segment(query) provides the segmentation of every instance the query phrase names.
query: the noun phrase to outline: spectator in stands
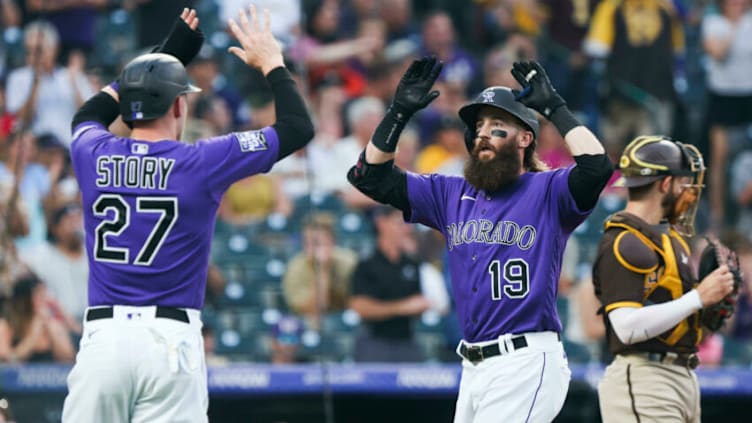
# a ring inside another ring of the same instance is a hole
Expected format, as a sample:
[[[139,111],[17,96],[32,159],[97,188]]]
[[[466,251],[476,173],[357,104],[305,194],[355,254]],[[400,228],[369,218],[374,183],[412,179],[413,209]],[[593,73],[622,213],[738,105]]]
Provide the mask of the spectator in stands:
[[[597,98],[597,86],[596,79],[590,70],[590,62],[583,49],[583,42],[587,34],[591,18],[597,4],[599,0],[545,0],[540,2],[546,10],[545,31],[543,42],[546,47],[544,51],[546,56],[542,58],[542,64],[560,95],[564,98],[571,110],[578,112],[588,112],[588,117],[596,118]],[[597,121],[592,121],[590,127],[597,127]]]
[[[21,208],[28,222],[28,230],[24,236],[15,239],[15,245],[19,251],[37,246],[46,240],[46,223],[43,203],[46,196],[50,193],[52,176],[48,169],[33,161],[36,155],[36,138],[30,131],[25,131],[9,137],[7,142],[4,146],[0,146],[0,182],[11,191],[16,184],[18,192],[17,206]]]
[[[315,80],[332,71],[333,71],[346,81],[345,85],[348,89],[348,96],[356,96],[366,83],[361,77],[346,65],[347,61],[360,55],[372,52],[377,52],[383,45],[383,40],[370,34],[351,39],[343,38],[343,34],[339,33],[339,22],[340,6],[338,0],[307,0],[303,2],[304,34],[296,40],[289,50],[290,57],[295,61],[303,64],[310,71],[309,75]]]
[[[79,54],[70,56],[67,68],[57,66],[55,62],[58,55],[59,45],[59,36],[54,26],[44,21],[34,21],[27,25],[24,32],[24,39],[26,55],[26,66],[11,71],[7,79],[7,108],[12,113],[16,113],[21,121],[29,124],[35,134],[50,132],[67,145],[71,142],[70,123],[74,113],[83,103],[83,99],[90,97],[94,92],[83,72],[85,64],[83,56]]]
[[[598,4],[585,41],[585,50],[588,55],[599,60],[605,60],[605,68],[601,126],[602,136],[607,152],[614,157],[618,155],[632,137],[642,134],[660,134],[671,135],[673,126],[673,113],[676,97],[674,86],[674,68],[676,59],[684,55],[684,38],[683,25],[672,3],[659,0],[625,0],[620,2],[604,1]]]
[[[401,211],[390,206],[379,206],[373,210],[374,222],[377,237],[376,248],[372,256],[359,262],[352,278],[352,295],[349,302],[351,308],[359,314],[362,320],[361,331],[357,336],[355,348],[355,361],[366,362],[418,362],[424,359],[423,351],[416,341],[413,327],[414,319],[433,306],[421,292],[420,262],[405,254],[405,240],[412,228],[403,221]]]
[[[302,338],[305,327],[303,322],[299,319],[293,316],[286,315],[281,317],[277,323],[272,327],[271,350],[271,362],[276,365],[283,364],[290,364],[304,362],[306,361],[301,352]]]
[[[60,307],[54,299],[49,296],[45,286],[34,274],[28,274],[16,282],[13,288],[13,294],[7,307],[8,311],[0,322],[0,359],[7,362],[72,362],[75,354],[74,347],[68,332],[65,327]]]
[[[748,75],[752,62],[752,14],[747,0],[719,0],[720,14],[709,14],[704,17],[702,23],[702,41],[704,50],[708,55],[707,72],[707,81],[709,96],[707,108],[710,127],[710,152],[711,162],[709,166],[711,211],[714,227],[719,229],[724,225],[728,187],[726,180],[729,159],[735,152],[730,151],[729,131],[736,127],[752,124],[752,81]]]
[[[68,203],[77,201],[78,187],[71,166],[68,148],[55,136],[49,133],[45,133],[36,137],[36,152],[34,161],[45,168],[48,172],[50,184],[50,189],[43,201],[43,206],[49,221],[51,212]]]
[[[518,84],[510,72],[515,61],[524,60],[536,57],[536,53],[534,41],[528,37],[516,36],[503,43],[496,46],[489,50],[485,57],[483,64],[483,69],[484,85],[489,86],[505,86],[512,87]]]
[[[288,306],[293,312],[308,319],[312,326],[317,327],[320,315],[332,311],[342,310],[347,307],[350,290],[350,278],[358,259],[354,252],[336,246],[334,215],[324,212],[318,212],[305,216],[302,233],[303,251],[290,260],[282,281],[285,299]]]
[[[416,170],[416,162],[419,151],[420,144],[418,130],[413,126],[408,125],[400,135],[395,158],[395,165],[406,171],[415,172]]]
[[[60,1],[38,0],[25,0],[25,9],[27,16],[37,20],[42,17],[54,25],[60,36],[61,60],[66,61],[72,53],[81,54],[88,56],[93,52],[95,41],[95,34],[98,14],[101,9],[108,5],[108,0],[76,0]]]
[[[244,225],[256,223],[274,213],[289,217],[293,210],[292,203],[283,190],[280,178],[274,174],[258,174],[240,180],[232,185],[223,196],[218,212],[218,217],[225,222],[236,225]]]
[[[480,90],[480,67],[476,59],[470,54],[459,46],[457,42],[454,26],[450,16],[446,12],[438,10],[428,14],[423,20],[422,31],[423,55],[433,55],[443,62],[443,69],[438,82],[445,82],[459,87],[466,94],[474,93]]]
[[[418,173],[440,173],[448,175],[462,175],[465,162],[468,154],[464,139],[465,124],[455,117],[443,117],[439,122],[439,124],[434,135],[434,142],[423,149],[418,155],[415,166]]]
[[[385,106],[380,99],[373,97],[361,97],[352,101],[346,109],[346,119],[350,131],[349,135],[332,143],[317,138],[307,147],[314,178],[314,186],[316,190],[331,195],[338,195],[349,207],[361,209],[375,205],[375,202],[352,187],[341,175],[349,169],[347,165],[358,157],[368,143],[373,132],[385,113]]]
[[[413,4],[412,0],[382,0],[380,10],[382,19],[385,23],[387,27],[387,41],[391,42],[399,40],[409,40],[416,43],[420,41],[420,30],[413,18]]]
[[[736,211],[736,218],[735,229],[738,233],[747,234],[752,234],[752,148],[740,153],[732,160],[729,185],[733,199],[733,203],[737,206]]]
[[[221,24],[225,25],[230,18],[236,18],[237,11],[243,9],[247,10],[249,5],[254,4],[257,10],[269,10],[271,30],[273,34],[285,47],[289,47],[301,34],[301,20],[302,4],[306,0],[224,0],[218,1],[214,0],[219,7],[219,19]]]
[[[232,130],[245,130],[250,128],[250,109],[244,98],[225,75],[220,72],[220,63],[214,48],[206,44],[201,50],[199,54],[191,63],[187,70],[195,85],[202,90],[196,101],[198,102],[207,97],[214,99],[218,98],[224,102],[226,112],[231,120]],[[217,134],[228,132],[223,128],[219,128]]]
[[[80,333],[80,325],[87,305],[88,291],[87,287],[88,273],[88,264],[86,254],[83,247],[83,221],[82,210],[78,204],[68,204],[54,210],[50,218],[48,229],[48,241],[36,247],[21,253],[21,258],[46,286],[51,296],[58,301],[66,318],[64,322],[70,331]]]

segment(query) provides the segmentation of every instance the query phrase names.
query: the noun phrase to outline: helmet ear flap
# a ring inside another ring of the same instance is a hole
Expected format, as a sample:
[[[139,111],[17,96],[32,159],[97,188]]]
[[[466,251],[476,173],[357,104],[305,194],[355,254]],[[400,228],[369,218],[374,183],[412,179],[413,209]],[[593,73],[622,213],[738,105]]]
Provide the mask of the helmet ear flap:
[[[472,153],[472,151],[475,145],[476,132],[471,130],[469,127],[466,127],[464,131],[464,139],[466,147],[469,153]]]

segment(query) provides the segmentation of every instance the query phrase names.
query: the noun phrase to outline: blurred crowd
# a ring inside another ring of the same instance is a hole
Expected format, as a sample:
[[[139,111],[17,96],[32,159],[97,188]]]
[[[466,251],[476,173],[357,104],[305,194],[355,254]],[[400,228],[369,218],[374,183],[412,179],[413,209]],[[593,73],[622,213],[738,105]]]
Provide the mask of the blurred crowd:
[[[0,0],[0,296],[0,362],[73,361],[87,299],[87,270],[79,192],[68,155],[71,118],[83,101],[116,77],[124,63],[160,42],[183,7],[196,7],[207,42],[187,71],[202,93],[189,97],[191,114],[183,138],[187,142],[233,131],[261,128],[275,122],[273,99],[262,75],[250,71],[226,51],[230,41],[225,24],[239,8],[251,3],[270,10],[273,32],[283,42],[287,65],[304,93],[316,127],[316,136],[306,149],[278,163],[269,174],[253,176],[232,186],[221,201],[207,286],[204,335],[210,365],[238,359],[286,363],[323,359],[343,361],[460,361],[453,351],[459,338],[441,235],[424,227],[405,224],[396,210],[379,206],[350,186],[345,177],[382,117],[402,73],[416,56],[435,55],[445,64],[436,86],[441,97],[415,116],[399,141],[396,163],[408,172],[461,174],[467,153],[457,110],[485,86],[517,86],[509,71],[516,60],[539,60],[575,114],[600,137],[614,161],[634,135],[665,134],[701,148],[708,168],[698,222],[700,234],[718,236],[738,251],[746,275],[752,275],[752,80],[752,17],[747,0],[332,0]],[[573,362],[606,362],[602,323],[589,275],[604,218],[624,205],[626,190],[607,187],[592,216],[577,229],[568,246],[559,289],[565,348]],[[704,365],[752,365],[752,284],[747,277],[735,315],[720,334],[707,336],[700,347]],[[552,169],[573,164],[559,133],[543,118],[536,151]],[[127,127],[116,123],[111,130],[127,136]],[[700,235],[693,242],[699,252],[704,242]]]

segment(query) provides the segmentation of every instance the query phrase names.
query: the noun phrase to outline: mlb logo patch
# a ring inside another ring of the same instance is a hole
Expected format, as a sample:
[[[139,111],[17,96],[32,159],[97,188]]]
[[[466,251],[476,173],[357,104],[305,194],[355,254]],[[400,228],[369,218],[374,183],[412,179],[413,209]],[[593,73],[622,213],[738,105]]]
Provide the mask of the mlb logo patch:
[[[130,103],[132,115],[132,119],[136,119],[135,120],[144,118],[143,117],[142,108],[142,102],[140,101],[134,101]]]
[[[132,154],[134,154],[143,155],[148,154],[149,148],[147,144],[135,143],[134,143],[131,148]]]
[[[267,150],[267,142],[264,135],[259,129],[255,131],[250,131],[235,133],[235,135],[239,143],[242,152],[251,152]]]

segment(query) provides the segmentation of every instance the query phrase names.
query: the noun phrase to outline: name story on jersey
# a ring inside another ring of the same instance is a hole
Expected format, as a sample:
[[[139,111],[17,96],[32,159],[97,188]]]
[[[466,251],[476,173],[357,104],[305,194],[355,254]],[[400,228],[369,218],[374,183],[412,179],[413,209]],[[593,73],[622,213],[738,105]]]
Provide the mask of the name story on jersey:
[[[464,244],[478,243],[504,245],[510,246],[515,245],[522,250],[528,250],[533,246],[536,238],[536,230],[534,226],[530,225],[525,225],[521,227],[516,222],[507,220],[495,222],[485,219],[472,219],[467,221],[450,224],[446,226],[447,234],[447,242],[449,251],[451,251],[457,246]]]
[[[123,187],[129,188],[167,190],[169,178],[174,167],[175,159],[160,157],[129,156],[117,155],[105,155],[97,158],[97,175],[96,186],[101,187],[112,187],[116,188]]]

